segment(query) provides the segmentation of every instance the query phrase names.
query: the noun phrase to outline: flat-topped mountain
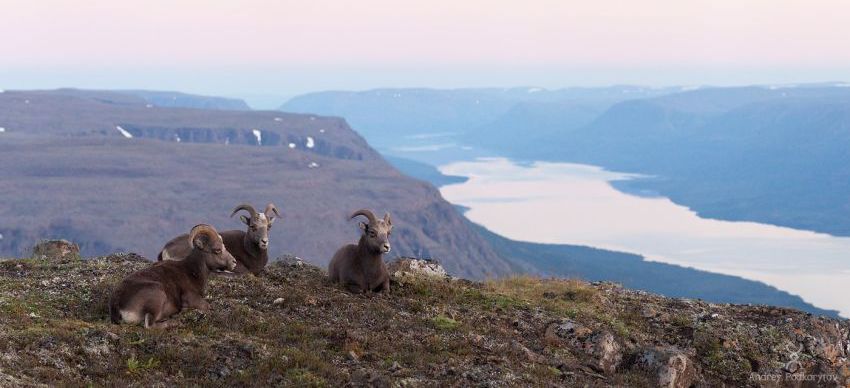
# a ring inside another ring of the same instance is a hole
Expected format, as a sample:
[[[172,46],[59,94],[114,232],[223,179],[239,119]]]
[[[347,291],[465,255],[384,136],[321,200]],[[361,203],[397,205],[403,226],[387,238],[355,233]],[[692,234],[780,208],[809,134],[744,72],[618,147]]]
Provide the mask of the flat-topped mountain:
[[[166,241],[200,223],[211,223],[221,230],[243,228],[238,219],[228,217],[234,206],[245,201],[261,208],[274,201],[284,215],[271,231],[271,255],[286,251],[314,258],[316,264],[324,265],[339,246],[357,240],[356,222],[347,220],[352,211],[365,207],[392,214],[396,227],[393,239],[394,254],[442,258],[447,268],[460,275],[478,277],[508,273],[516,268],[497,254],[430,185],[405,176],[388,164],[340,118],[276,112],[160,108],[138,97],[117,93],[64,90],[27,92],[10,90],[0,94],[0,176],[3,184],[0,188],[0,254],[20,255],[36,240],[48,237],[73,239],[87,255],[133,250],[153,258]]]

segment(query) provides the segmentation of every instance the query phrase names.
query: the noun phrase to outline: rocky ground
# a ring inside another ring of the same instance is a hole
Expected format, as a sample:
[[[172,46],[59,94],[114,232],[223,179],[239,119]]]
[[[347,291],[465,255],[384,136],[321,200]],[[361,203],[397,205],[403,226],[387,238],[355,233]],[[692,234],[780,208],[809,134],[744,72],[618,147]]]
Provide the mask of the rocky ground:
[[[176,327],[166,330],[146,330],[140,327],[110,324],[105,303],[112,288],[125,275],[151,264],[133,253],[87,259],[65,254],[0,261],[0,386],[66,385],[71,386],[263,386],[278,385],[323,386],[635,386],[703,387],[726,386],[850,386],[850,323],[773,307],[718,305],[691,300],[671,299],[626,289],[613,284],[521,277],[477,283],[448,277],[439,266],[417,260],[393,265],[393,283],[390,295],[352,295],[328,283],[322,270],[291,257],[273,264],[260,277],[214,277],[207,291],[212,313],[185,312],[178,316]]]

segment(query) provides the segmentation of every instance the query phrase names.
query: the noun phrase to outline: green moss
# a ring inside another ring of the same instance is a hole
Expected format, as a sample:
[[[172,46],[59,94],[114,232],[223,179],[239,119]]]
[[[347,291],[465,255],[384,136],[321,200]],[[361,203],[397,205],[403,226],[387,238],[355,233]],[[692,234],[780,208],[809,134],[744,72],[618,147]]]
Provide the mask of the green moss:
[[[325,380],[315,375],[309,370],[305,368],[293,368],[286,371],[286,378],[295,385],[301,387],[323,387],[328,385]]]
[[[447,317],[443,315],[439,315],[431,319],[431,322],[436,329],[441,330],[454,330],[460,325],[457,321],[451,318]]]
[[[136,357],[132,357],[127,359],[126,363],[127,365],[127,372],[132,375],[134,375],[150,370],[158,368],[160,365],[160,361],[152,357],[148,357],[146,361],[141,361],[135,358]]]

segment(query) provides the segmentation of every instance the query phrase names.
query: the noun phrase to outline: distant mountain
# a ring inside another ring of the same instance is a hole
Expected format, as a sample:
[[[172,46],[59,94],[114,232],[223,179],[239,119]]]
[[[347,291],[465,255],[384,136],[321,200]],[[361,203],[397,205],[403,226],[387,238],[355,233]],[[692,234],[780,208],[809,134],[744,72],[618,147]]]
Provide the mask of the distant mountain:
[[[234,110],[251,110],[248,104],[244,101],[240,99],[211,96],[205,96],[189,94],[179,92],[165,91],[129,90],[119,90],[118,93],[128,94],[140,97],[150,104],[160,107],[194,108],[199,109]]]
[[[301,112],[316,112],[349,118],[369,141],[388,150],[423,149],[469,145],[516,159],[589,163],[612,169],[651,175],[655,178],[628,182],[629,187],[657,192],[708,217],[762,222],[850,237],[850,140],[850,118],[850,87],[846,84],[820,84],[731,87],[667,88],[659,89],[624,87],[548,90],[533,88],[433,90],[429,89],[388,89],[359,92],[324,92],[295,97],[281,108]],[[416,160],[428,161],[426,153],[416,153]],[[463,151],[449,154],[452,158],[463,157]],[[406,147],[414,138],[419,142],[416,147]]]
[[[0,256],[22,255],[39,238],[67,238],[79,243],[86,255],[132,250],[153,258],[167,240],[199,223],[210,223],[221,229],[243,228],[236,218],[229,218],[230,211],[242,201],[261,206],[275,201],[284,215],[272,231],[272,257],[287,252],[314,258],[319,266],[327,263],[337,246],[357,240],[356,223],[347,219],[352,210],[366,207],[391,212],[396,225],[393,254],[439,258],[455,275],[478,278],[515,273],[517,266],[501,258],[429,184],[406,177],[388,164],[340,118],[266,112],[151,107],[138,97],[106,92],[61,91],[5,91],[0,99],[0,175]]]
[[[551,90],[535,88],[433,89],[380,89],[356,92],[348,91],[335,91],[312,93],[294,97],[280,107],[282,111],[319,114],[344,117],[372,144],[380,147],[403,145],[405,137],[433,133],[453,133],[459,136],[487,125],[504,116],[509,118],[522,114],[520,104],[529,104],[527,109],[537,109],[552,111],[551,107],[556,107],[575,104],[600,111],[605,107],[616,102],[631,98],[658,96],[679,91],[679,88],[662,88],[658,89],[629,86],[618,86],[607,88],[574,88]]]
[[[189,94],[178,92],[138,90],[93,90],[69,88],[38,91],[27,91],[28,93],[75,97],[98,101],[103,103],[125,105],[150,105],[150,107],[168,107],[222,110],[250,110],[250,108],[243,100],[230,98]]]
[[[627,101],[614,105],[591,123],[577,130],[549,134],[541,139],[534,155],[538,159],[591,163],[617,170],[655,175],[655,179],[633,181],[630,185],[656,191],[709,217],[733,220],[750,220],[841,235],[850,235],[850,150],[850,87],[801,86],[792,88],[767,88],[763,87],[708,89],[650,99]],[[510,154],[511,145],[503,142],[500,150]]]

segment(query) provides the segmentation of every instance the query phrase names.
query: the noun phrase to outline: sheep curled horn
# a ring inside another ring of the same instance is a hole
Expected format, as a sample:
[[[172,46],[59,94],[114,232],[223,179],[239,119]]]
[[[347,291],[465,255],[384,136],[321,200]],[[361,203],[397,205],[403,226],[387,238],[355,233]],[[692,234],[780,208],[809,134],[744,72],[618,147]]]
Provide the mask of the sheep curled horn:
[[[231,213],[231,217],[244,210],[249,213],[250,217],[241,216],[240,220],[247,226],[246,230],[232,230],[222,231],[220,234],[228,251],[237,259],[237,267],[232,271],[238,274],[249,273],[257,275],[263,271],[268,262],[269,230],[280,215],[279,209],[272,203],[267,204],[264,213],[258,213],[251,204],[244,203],[237,206]],[[187,233],[176,237],[167,243],[160,252],[158,261],[171,260],[183,260],[192,250],[191,238]]]
[[[249,212],[251,218],[257,218],[259,213],[257,213],[253,206],[244,202],[235,208],[230,216],[232,217],[236,214],[241,210],[245,210]],[[273,218],[269,213],[270,211],[273,212],[276,217],[280,218],[281,216],[278,209],[273,203],[269,203],[262,214],[267,218]]]
[[[377,224],[377,219],[374,214],[374,213],[367,209],[362,209],[355,212],[351,215],[350,219],[354,219],[356,217],[360,215],[365,216],[368,220],[370,225]],[[392,224],[390,214],[386,213],[383,218],[383,220],[386,224],[390,225]]]

